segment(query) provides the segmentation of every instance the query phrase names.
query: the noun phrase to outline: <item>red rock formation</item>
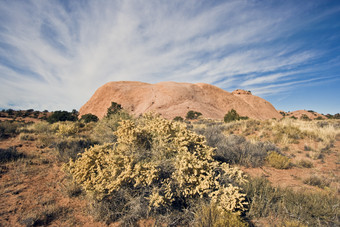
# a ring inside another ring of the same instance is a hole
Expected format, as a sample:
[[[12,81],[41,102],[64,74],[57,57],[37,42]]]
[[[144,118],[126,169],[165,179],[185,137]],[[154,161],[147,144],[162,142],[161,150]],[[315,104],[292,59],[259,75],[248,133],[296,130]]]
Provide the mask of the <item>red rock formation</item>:
[[[98,89],[86,104],[79,109],[80,116],[89,113],[96,115],[100,118],[104,117],[107,112],[107,108],[114,102],[121,104],[124,109],[133,114],[137,115],[151,111],[160,113],[165,118],[171,119],[177,116],[185,117],[189,110],[201,112],[204,118],[222,119],[229,110],[234,109],[242,116],[246,116],[256,119],[268,119],[275,118],[279,119],[282,117],[272,105],[267,101],[259,97],[251,95],[251,93],[243,90],[237,90],[231,93],[212,85],[201,83],[193,84],[189,83],[163,82],[155,84],[151,84],[139,82],[125,81],[111,82],[107,83]]]

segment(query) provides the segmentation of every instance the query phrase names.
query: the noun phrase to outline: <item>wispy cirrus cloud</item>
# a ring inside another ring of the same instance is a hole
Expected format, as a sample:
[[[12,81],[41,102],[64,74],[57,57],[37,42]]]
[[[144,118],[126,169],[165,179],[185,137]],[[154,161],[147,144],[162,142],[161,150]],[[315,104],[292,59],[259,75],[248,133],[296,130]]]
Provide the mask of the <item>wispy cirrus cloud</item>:
[[[80,108],[98,87],[109,81],[134,80],[154,83],[162,81],[203,82],[214,84],[228,90],[239,87],[253,90],[255,94],[267,94],[291,89],[291,85],[305,81],[319,81],[313,79],[321,77],[316,72],[329,67],[340,68],[329,64],[328,52],[306,44],[311,38],[301,36],[301,31],[339,12],[340,7],[325,8],[320,14],[316,7],[322,6],[321,1],[311,1],[303,4],[292,1],[273,2],[269,1],[258,2],[252,1],[224,1],[220,2],[206,1],[68,1],[21,1],[5,1],[0,6],[0,95],[0,102],[4,108],[69,109]],[[314,70],[312,74],[304,73],[307,67]]]

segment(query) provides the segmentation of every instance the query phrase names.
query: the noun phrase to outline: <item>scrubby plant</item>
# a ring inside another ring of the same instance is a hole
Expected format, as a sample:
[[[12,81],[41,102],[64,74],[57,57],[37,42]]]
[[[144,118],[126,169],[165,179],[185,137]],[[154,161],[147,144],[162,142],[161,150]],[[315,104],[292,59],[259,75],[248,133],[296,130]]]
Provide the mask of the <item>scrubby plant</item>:
[[[107,109],[107,115],[105,116],[109,116],[117,113],[123,109],[121,105],[122,104],[119,104],[115,102],[111,102],[111,106]]]
[[[187,112],[186,119],[192,120],[197,119],[198,119],[198,117],[202,115],[202,113],[191,110]]]
[[[240,115],[235,111],[237,110],[231,109],[224,117],[224,122],[228,123],[228,122],[240,120]]]
[[[291,167],[291,162],[289,158],[278,153],[274,151],[272,152],[270,152],[266,159],[267,159],[268,162],[270,166],[271,166],[278,169],[286,169],[290,167]]]
[[[56,123],[55,123],[51,126],[52,130],[56,131],[57,134],[63,136],[68,136],[76,134],[79,130],[80,129],[79,125],[73,122],[58,122]]]
[[[204,137],[187,130],[186,125],[179,122],[169,121],[158,116],[147,114],[136,121],[128,120],[122,121],[114,133],[117,137],[117,143],[107,143],[103,145],[96,145],[88,149],[76,160],[71,162],[65,167],[73,176],[74,180],[82,186],[88,194],[92,195],[97,201],[104,201],[116,194],[125,192],[133,198],[142,197],[147,210],[152,213],[161,213],[171,210],[181,210],[185,208],[195,199],[204,198],[208,200],[220,210],[239,213],[246,209],[245,195],[241,193],[240,185],[246,180],[240,170],[231,167],[227,164],[218,162],[213,159],[213,148],[207,146]]]
[[[54,111],[47,119],[47,120],[49,123],[53,123],[61,121],[76,121],[77,119],[77,115],[74,113],[73,113],[66,111]]]
[[[310,121],[311,120],[306,114],[302,114],[300,118],[302,120],[306,121]]]
[[[278,112],[284,117],[286,116],[286,113],[282,111]]]
[[[86,114],[85,114],[81,116],[80,121],[83,121],[85,123],[93,122],[97,122],[99,119],[97,116],[90,113]]]
[[[175,116],[173,120],[175,121],[178,121],[183,122],[184,120],[181,116],[177,116],[176,117]]]

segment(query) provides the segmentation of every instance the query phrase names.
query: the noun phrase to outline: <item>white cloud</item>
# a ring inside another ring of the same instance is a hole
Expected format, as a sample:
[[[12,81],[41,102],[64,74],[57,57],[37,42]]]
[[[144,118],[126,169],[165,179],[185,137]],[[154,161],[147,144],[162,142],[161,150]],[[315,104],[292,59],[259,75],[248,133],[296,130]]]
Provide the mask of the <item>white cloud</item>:
[[[269,5],[247,1],[228,1],[215,5],[208,1],[69,1],[67,7],[56,1],[39,1],[8,1],[0,6],[0,44],[0,76],[1,104],[5,107],[26,108],[47,109],[67,109],[80,108],[98,87],[109,81],[134,80],[147,82],[174,81],[199,82],[212,83],[226,89],[239,85],[244,86],[257,86],[258,93],[264,94],[274,88],[270,86],[259,86],[263,83],[278,83],[281,79],[299,71],[298,67],[312,61],[320,53],[316,50],[305,50],[296,42],[289,43],[280,41],[282,36],[288,37],[299,29],[293,22],[295,15],[299,15],[303,9],[288,6],[292,3],[280,5]],[[286,88],[290,86],[289,82],[282,82],[278,87]],[[276,73],[279,69],[289,73]],[[250,75],[259,75],[254,78]]]

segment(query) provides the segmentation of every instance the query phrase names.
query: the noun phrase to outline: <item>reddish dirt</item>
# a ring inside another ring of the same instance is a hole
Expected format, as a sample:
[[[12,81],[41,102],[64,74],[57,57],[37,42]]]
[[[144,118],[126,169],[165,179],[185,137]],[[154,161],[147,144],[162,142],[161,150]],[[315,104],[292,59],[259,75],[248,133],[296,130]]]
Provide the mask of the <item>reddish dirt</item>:
[[[189,83],[163,82],[155,84],[151,84],[139,82],[124,81],[112,82],[107,83],[98,89],[86,104],[81,107],[79,111],[79,116],[89,113],[91,113],[101,118],[105,115],[112,102],[120,103],[124,109],[137,116],[146,112],[152,111],[159,113],[165,118],[172,119],[177,116],[185,117],[189,110],[201,112],[204,118],[222,119],[227,112],[234,108],[241,116],[246,116],[256,119],[269,119],[274,118],[279,119],[283,117],[269,102],[259,97],[250,94],[252,93],[240,90],[230,93],[215,86],[202,83],[193,84]]]
[[[25,154],[27,156],[19,160],[8,163],[1,164],[0,183],[0,226],[24,226],[24,220],[29,218],[33,214],[38,214],[44,212],[48,206],[53,206],[57,213],[57,217],[48,224],[54,226],[70,226],[74,225],[89,226],[106,226],[100,223],[95,222],[91,216],[85,213],[86,209],[86,200],[78,198],[70,198],[64,194],[63,185],[66,179],[64,173],[61,169],[61,163],[57,160],[53,150],[46,148],[44,149],[38,148],[36,141],[21,141],[18,137],[0,141],[0,148],[17,147],[17,151]]]
[[[275,186],[287,187],[296,190],[323,190],[317,187],[305,184],[303,181],[312,176],[316,176],[329,182],[330,184],[329,188],[339,194],[340,190],[340,134],[334,144],[334,147],[330,149],[330,151],[323,154],[325,156],[321,159],[317,159],[315,160],[308,156],[312,151],[304,151],[305,140],[301,140],[299,144],[291,144],[289,147],[289,151],[283,151],[283,153],[291,158],[293,165],[290,169],[276,169],[266,165],[260,168],[241,168],[242,170],[251,176],[256,177],[264,176]],[[312,163],[313,167],[309,168],[298,166],[299,160],[306,160]]]

